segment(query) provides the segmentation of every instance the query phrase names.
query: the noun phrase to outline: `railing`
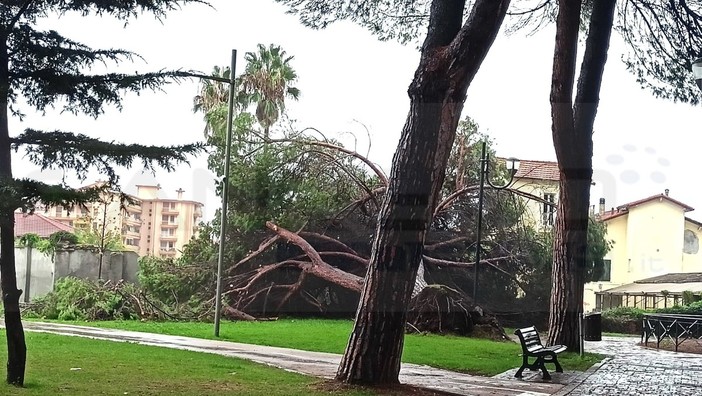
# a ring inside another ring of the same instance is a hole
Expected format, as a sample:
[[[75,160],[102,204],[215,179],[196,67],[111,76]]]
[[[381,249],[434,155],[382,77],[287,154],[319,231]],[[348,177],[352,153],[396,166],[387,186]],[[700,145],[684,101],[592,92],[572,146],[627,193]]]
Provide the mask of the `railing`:
[[[680,344],[687,340],[702,340],[702,315],[664,314],[646,314],[643,319],[643,324],[642,343],[648,345],[649,340],[652,336],[656,341],[656,348],[660,348],[660,343],[667,338],[673,342],[676,353]]]

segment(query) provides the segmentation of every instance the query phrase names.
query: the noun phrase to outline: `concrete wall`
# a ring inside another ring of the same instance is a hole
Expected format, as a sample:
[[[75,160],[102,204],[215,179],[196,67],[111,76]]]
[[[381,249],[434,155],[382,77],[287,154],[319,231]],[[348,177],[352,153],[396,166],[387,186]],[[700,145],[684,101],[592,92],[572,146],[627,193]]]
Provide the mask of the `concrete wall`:
[[[17,283],[17,287],[25,292],[21,296],[22,301],[27,302],[36,297],[42,296],[53,290],[54,280],[54,266],[51,257],[44,254],[35,249],[25,248],[15,248],[15,256]],[[27,274],[29,271],[29,284],[27,284]]]
[[[28,301],[36,297],[42,296],[53,290],[55,282],[61,278],[70,276],[85,279],[97,280],[99,275],[101,279],[116,282],[122,280],[133,283],[137,283],[138,261],[138,255],[134,252],[127,251],[123,252],[106,252],[103,259],[102,270],[99,265],[99,253],[88,250],[73,250],[57,251],[53,258],[42,253],[35,249],[15,248],[15,259],[17,274],[17,287],[24,290],[23,301]],[[29,273],[29,284],[27,284],[27,273]]]

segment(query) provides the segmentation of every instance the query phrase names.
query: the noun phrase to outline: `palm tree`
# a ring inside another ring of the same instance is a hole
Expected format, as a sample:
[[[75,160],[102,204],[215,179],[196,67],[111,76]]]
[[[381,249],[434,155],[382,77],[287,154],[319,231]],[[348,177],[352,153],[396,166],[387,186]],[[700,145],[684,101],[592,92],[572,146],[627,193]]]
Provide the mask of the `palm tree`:
[[[202,78],[200,85],[199,94],[193,98],[193,110],[195,113],[200,112],[204,113],[204,118],[206,122],[205,132],[204,130],[205,137],[210,137],[215,130],[223,130],[226,119],[216,115],[222,113],[214,111],[222,108],[228,103],[229,88],[229,84],[222,81],[207,79]],[[212,77],[230,79],[230,67],[223,67],[215,66],[211,74]]]
[[[244,74],[239,78],[239,88],[238,101],[245,106],[256,103],[256,116],[264,131],[264,138],[268,138],[270,128],[278,119],[284,108],[286,98],[299,99],[300,89],[289,85],[297,80],[297,75],[290,63],[294,56],[286,56],[286,52],[279,46],[271,44],[267,47],[262,44],[258,44],[258,51],[245,53],[246,66]]]

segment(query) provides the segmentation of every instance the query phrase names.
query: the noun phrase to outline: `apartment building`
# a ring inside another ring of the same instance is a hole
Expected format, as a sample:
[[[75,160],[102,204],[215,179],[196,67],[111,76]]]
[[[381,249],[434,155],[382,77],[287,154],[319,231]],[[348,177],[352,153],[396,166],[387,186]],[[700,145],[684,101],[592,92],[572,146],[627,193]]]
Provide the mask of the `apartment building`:
[[[122,241],[126,248],[136,252],[141,256],[177,257],[191,238],[197,234],[198,225],[203,217],[203,203],[183,199],[183,189],[177,190],[177,199],[159,198],[160,185],[137,185],[137,194],[128,196],[132,202],[121,202],[119,192],[107,192],[99,201],[91,203],[83,207],[79,206],[66,208],[60,206],[38,208],[37,212],[71,227],[78,229],[90,228],[99,233],[117,233],[122,236]]]

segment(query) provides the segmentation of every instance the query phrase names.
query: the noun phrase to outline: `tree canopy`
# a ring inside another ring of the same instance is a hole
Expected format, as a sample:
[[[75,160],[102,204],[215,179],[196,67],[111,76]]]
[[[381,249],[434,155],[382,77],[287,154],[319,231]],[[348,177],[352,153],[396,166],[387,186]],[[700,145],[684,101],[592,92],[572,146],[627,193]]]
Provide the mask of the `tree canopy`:
[[[102,192],[118,186],[119,178],[115,170],[119,165],[129,167],[137,163],[147,170],[154,170],[157,166],[173,171],[175,164],[187,163],[187,155],[199,153],[202,148],[199,144],[163,147],[107,141],[68,131],[42,131],[30,128],[21,133],[11,135],[8,122],[10,117],[24,118],[22,104],[41,112],[50,108],[97,117],[103,114],[106,105],[121,109],[123,94],[145,90],[159,90],[163,85],[188,75],[178,70],[163,70],[135,74],[115,73],[92,73],[94,66],[109,66],[132,60],[139,55],[127,50],[116,48],[96,49],[64,36],[56,30],[45,31],[38,28],[38,21],[46,16],[76,13],[84,17],[90,16],[111,17],[124,22],[149,14],[159,19],[189,3],[207,4],[200,0],[30,0],[11,0],[0,3],[0,199],[0,267],[8,350],[7,381],[11,384],[23,386],[26,357],[26,349],[18,302],[22,291],[17,289],[13,247],[15,210],[32,211],[39,202],[49,205],[74,205],[96,200]],[[99,187],[76,190],[64,184],[49,185],[32,179],[14,179],[12,171],[12,151],[26,153],[29,160],[42,169],[60,169],[84,179],[90,169],[96,169],[109,179],[109,183]]]

